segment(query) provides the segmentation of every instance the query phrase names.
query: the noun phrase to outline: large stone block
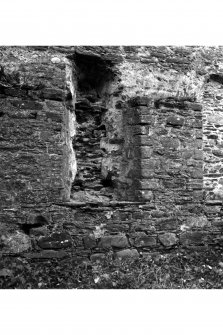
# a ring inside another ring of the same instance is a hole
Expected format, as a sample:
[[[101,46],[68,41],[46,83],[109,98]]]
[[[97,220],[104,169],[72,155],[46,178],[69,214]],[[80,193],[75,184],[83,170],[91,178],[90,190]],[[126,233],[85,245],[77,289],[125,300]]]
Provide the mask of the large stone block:
[[[5,233],[7,234],[1,236],[1,242],[3,246],[2,252],[8,254],[18,254],[29,251],[32,247],[31,245],[31,241],[30,237],[23,233],[19,231],[14,232],[16,233]]]
[[[140,236],[136,237],[134,241],[134,246],[137,247],[155,247],[157,243],[156,241],[156,237],[147,235],[145,233],[141,233]]]
[[[165,233],[163,234],[158,236],[160,242],[166,247],[172,247],[177,244],[178,240],[176,236],[176,234],[172,233]]]
[[[64,232],[59,232],[61,233],[53,233],[50,235],[46,237],[43,237],[38,240],[38,245],[43,249],[58,249],[67,248],[72,246],[72,239],[70,235],[68,233]]]
[[[191,232],[186,232],[181,234],[180,237],[180,241],[184,246],[188,246],[204,245],[205,243],[206,237],[206,233],[205,233],[201,231],[193,231]]]
[[[126,250],[122,250],[115,253],[115,258],[125,259],[130,258],[134,259],[139,257],[139,254],[137,250],[135,249],[124,249]]]
[[[110,236],[106,236],[102,237],[100,241],[98,247],[104,249],[108,249],[112,247],[121,248],[125,248],[129,246],[129,243],[127,237],[124,235],[108,235]]]
[[[166,123],[168,126],[181,127],[183,126],[184,122],[185,121],[183,117],[177,116],[170,116],[169,118],[168,116]]]

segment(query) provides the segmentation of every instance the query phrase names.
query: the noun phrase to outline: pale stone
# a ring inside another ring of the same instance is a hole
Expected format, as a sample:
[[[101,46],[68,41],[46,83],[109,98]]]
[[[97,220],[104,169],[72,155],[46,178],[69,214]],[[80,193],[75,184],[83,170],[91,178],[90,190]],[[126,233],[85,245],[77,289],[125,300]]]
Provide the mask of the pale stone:
[[[60,63],[60,59],[57,57],[53,57],[52,59],[51,57],[51,62],[54,63]]]
[[[17,232],[10,234],[2,236],[2,238],[1,239],[4,247],[3,248],[3,252],[8,253],[14,254],[18,254],[29,250],[30,248],[31,250],[31,241],[29,237],[25,234],[21,232],[17,231]]]
[[[178,240],[175,234],[173,233],[165,233],[161,235],[158,236],[160,237],[158,237],[160,241],[163,245],[167,247],[171,247],[175,245],[176,244]]]
[[[139,256],[139,254],[137,250],[135,249],[127,249],[119,251],[116,254],[116,258],[122,258],[120,259],[129,258],[138,258]]]

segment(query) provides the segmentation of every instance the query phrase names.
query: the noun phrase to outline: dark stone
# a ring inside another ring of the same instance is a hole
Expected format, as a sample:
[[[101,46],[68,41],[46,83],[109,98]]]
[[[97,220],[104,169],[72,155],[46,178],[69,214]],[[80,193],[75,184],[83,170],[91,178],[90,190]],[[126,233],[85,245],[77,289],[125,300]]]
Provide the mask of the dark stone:
[[[217,82],[221,84],[223,84],[223,73],[217,73],[215,74],[211,74],[209,78],[210,78],[210,80]]]
[[[29,235],[32,236],[45,236],[49,234],[50,233],[47,227],[44,226],[42,227],[31,228],[29,231]]]
[[[64,96],[64,91],[60,89],[50,88],[46,88],[40,92],[40,97],[46,99],[58,101],[63,101],[65,97]]]
[[[45,216],[42,216],[44,215],[33,213],[31,213],[27,215],[26,225],[35,226],[43,226],[48,224],[48,221]],[[29,163],[32,164],[32,162]]]
[[[214,155],[218,157],[223,157],[223,151],[219,150],[214,150],[212,151],[213,155]]]
[[[166,247],[171,247],[177,244],[178,240],[175,234],[173,233],[165,233],[161,235],[158,235],[159,241]]]
[[[218,135],[212,134],[207,136],[209,139],[218,139]]]
[[[95,235],[89,235],[85,237],[84,236],[83,240],[85,247],[90,249],[96,247],[96,240],[94,236]]]
[[[171,116],[167,118],[166,124],[172,126],[178,127],[182,127],[184,123],[184,118],[183,118],[179,116]]]
[[[65,251],[59,250],[61,251],[49,250],[44,250],[39,252],[33,253],[27,253],[26,252],[25,257],[32,259],[48,259],[55,258],[59,259],[67,257],[69,257],[69,256]]]
[[[108,249],[112,247],[120,248],[124,248],[129,246],[128,240],[126,236],[124,235],[113,235],[115,236],[110,235],[108,236],[106,236],[102,237],[99,243],[99,247],[104,249]]]
[[[168,98],[164,99],[159,99],[155,101],[155,106],[156,108],[160,108],[162,106],[169,108],[173,108],[184,109],[185,107],[185,102],[183,101],[172,98]]]
[[[165,217],[167,218],[156,219],[158,227],[159,227],[159,230],[164,230],[162,231],[168,230],[177,229],[178,224],[176,219],[173,217],[169,217],[171,218]],[[167,214],[166,215],[167,217]]]
[[[180,237],[180,241],[184,246],[195,245],[203,245],[205,241],[206,234],[203,232],[197,231],[193,231],[195,232],[186,232],[181,234]]]
[[[141,97],[137,96],[139,97],[135,97],[130,100],[130,103],[131,107],[144,106],[153,106],[153,100],[151,98],[145,97]]]
[[[43,249],[58,249],[70,247],[72,246],[72,240],[69,234],[64,232],[60,233],[52,233],[50,236],[41,238],[38,241],[38,245]]]
[[[43,106],[41,103],[33,101],[25,100],[17,99],[19,100],[10,100],[10,103],[15,107],[20,109],[37,110],[42,110]]]

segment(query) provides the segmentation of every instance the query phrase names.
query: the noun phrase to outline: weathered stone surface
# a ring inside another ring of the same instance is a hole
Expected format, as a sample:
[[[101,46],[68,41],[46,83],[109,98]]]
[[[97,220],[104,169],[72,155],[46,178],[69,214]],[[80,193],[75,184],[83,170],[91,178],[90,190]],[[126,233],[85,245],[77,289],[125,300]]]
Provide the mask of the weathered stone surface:
[[[222,134],[223,130],[221,73],[213,70],[222,67],[222,48],[196,47],[135,47],[46,47],[38,48],[1,47],[0,91],[0,172],[1,236],[9,230],[16,242],[15,230],[19,226],[25,233],[25,238],[29,239],[28,234],[44,248],[58,248],[71,246],[71,241],[63,244],[60,238],[50,239],[48,229],[69,231],[80,254],[87,258],[97,247],[96,240],[88,232],[94,232],[94,237],[101,238],[99,245],[101,249],[129,248],[128,240],[135,241],[136,248],[156,247],[154,240],[159,232],[189,231],[195,228],[217,235],[221,230],[222,211],[219,205],[211,210],[206,208],[204,202],[208,199],[215,201],[223,198]],[[158,238],[162,245],[170,246],[176,239],[162,235]],[[69,202],[71,196],[80,202],[74,207],[61,206],[64,201]],[[121,204],[120,200],[146,202],[146,204]],[[190,243],[200,239],[196,237],[181,237],[180,243],[186,239]],[[135,237],[136,232],[146,232],[145,236]]]
[[[167,118],[167,125],[175,126],[178,127],[182,127],[184,123],[184,118],[183,118],[179,116],[171,116]]]
[[[197,103],[187,102],[185,102],[186,107],[195,111],[201,111],[202,109],[202,105]]]
[[[29,235],[32,236],[37,236],[35,237],[42,236],[46,236],[50,234],[50,232],[48,228],[46,227],[37,227],[35,228],[31,228],[29,231]]]
[[[89,249],[96,247],[96,240],[94,235],[93,234],[91,235],[84,237],[83,241],[86,248],[91,248]]]
[[[177,244],[178,240],[176,236],[176,234],[172,233],[166,233],[158,235],[159,241],[166,247],[171,247]]]
[[[187,219],[181,227],[181,230],[186,230],[194,228],[202,228],[209,227],[210,225],[210,223],[205,215],[200,216],[196,215],[198,216],[192,216]]]
[[[29,213],[27,216],[27,218],[25,224],[33,226],[41,226],[48,225],[49,222],[48,221],[46,217],[42,215],[35,213],[36,214],[32,213]]]
[[[134,243],[135,247],[152,247],[156,246],[157,242],[156,244],[156,237],[152,236],[149,236],[145,234],[144,234],[140,236],[135,239]]]
[[[25,234],[21,232],[17,231],[14,233],[3,235],[1,237],[1,241],[3,245],[2,253],[16,254],[19,254],[27,251],[31,249],[31,241],[29,237]]]
[[[95,253],[97,254],[92,254],[90,257],[91,261],[96,262],[100,262],[104,260],[106,256],[104,255],[106,254],[100,253]]]
[[[106,249],[108,249],[112,247],[121,248],[125,248],[129,246],[128,240],[126,236],[124,235],[115,235],[113,236],[106,236],[102,237],[100,241],[98,246],[101,248]]]
[[[115,253],[115,257],[118,258],[122,259],[129,258],[138,258],[139,256],[139,254],[137,250],[135,249],[124,249],[126,250],[122,250]]]
[[[60,233],[53,233],[49,236],[47,237],[43,237],[38,240],[38,245],[43,249],[58,249],[67,248],[72,246],[72,240],[71,236],[67,233],[66,232],[62,232]]]
[[[62,250],[58,251],[52,250],[44,250],[39,252],[33,253],[27,253],[26,252],[25,257],[32,259],[47,259],[56,258],[61,259],[67,257],[69,257],[68,253]]]
[[[187,246],[194,245],[204,245],[206,238],[206,234],[204,232],[200,231],[195,231],[191,232],[187,232],[180,234],[180,241],[183,245]]]

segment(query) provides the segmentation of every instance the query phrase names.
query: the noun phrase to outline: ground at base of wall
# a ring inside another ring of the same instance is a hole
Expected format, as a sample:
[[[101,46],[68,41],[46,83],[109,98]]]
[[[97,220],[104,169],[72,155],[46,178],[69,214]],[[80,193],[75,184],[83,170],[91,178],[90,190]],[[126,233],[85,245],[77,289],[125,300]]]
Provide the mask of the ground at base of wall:
[[[54,289],[58,288],[63,289],[70,289],[74,288],[85,289],[184,289],[218,289],[223,288],[223,250],[222,246],[199,251],[187,250],[173,250],[166,253],[157,252],[148,254],[144,258],[132,260],[118,260],[111,261],[109,257],[101,262],[92,263],[88,262],[77,264],[72,257],[58,260],[54,259],[48,260],[37,260],[20,257],[5,256],[0,261],[0,289]]]

